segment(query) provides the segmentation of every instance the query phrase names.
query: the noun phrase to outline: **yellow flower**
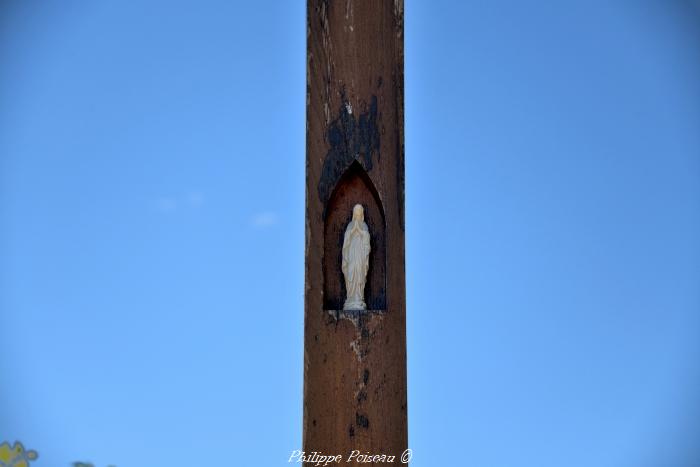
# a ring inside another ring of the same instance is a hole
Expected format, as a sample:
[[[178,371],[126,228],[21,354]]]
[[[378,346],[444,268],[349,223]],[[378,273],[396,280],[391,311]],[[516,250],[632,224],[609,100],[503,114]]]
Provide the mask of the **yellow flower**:
[[[26,451],[21,442],[15,442],[11,448],[8,442],[5,442],[0,445],[0,467],[29,467],[29,460],[35,460],[39,455],[33,450]]]

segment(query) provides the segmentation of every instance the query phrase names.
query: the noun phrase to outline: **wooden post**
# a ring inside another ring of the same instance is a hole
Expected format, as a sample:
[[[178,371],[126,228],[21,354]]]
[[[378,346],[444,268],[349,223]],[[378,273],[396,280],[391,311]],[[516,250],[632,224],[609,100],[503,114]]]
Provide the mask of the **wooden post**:
[[[345,463],[353,449],[363,454],[395,456],[396,465],[407,448],[407,410],[405,300],[403,43],[403,0],[307,0],[307,110],[305,318],[303,452],[307,454],[342,455]],[[364,297],[368,310],[344,312],[345,285],[341,269],[343,237],[355,204],[362,204],[371,239],[371,250]]]

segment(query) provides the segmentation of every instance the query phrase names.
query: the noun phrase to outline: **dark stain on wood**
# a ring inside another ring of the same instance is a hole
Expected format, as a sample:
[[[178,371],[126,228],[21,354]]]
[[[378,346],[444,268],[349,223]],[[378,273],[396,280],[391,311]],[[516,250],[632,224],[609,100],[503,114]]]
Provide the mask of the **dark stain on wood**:
[[[352,106],[345,96],[345,92],[341,91],[341,103],[338,117],[329,124],[326,137],[330,147],[324,159],[321,177],[318,186],[318,191],[321,202],[326,204],[335,185],[353,161],[359,162],[366,172],[371,171],[373,166],[373,156],[380,157],[380,135],[378,127],[378,110],[377,97],[372,95],[368,110],[366,103],[362,102],[359,117],[355,116],[358,109],[351,110]],[[324,217],[328,210],[324,209]]]
[[[369,428],[369,421],[367,417],[358,413],[356,413],[356,423],[358,426],[366,429]]]
[[[366,391],[362,390],[360,391],[359,392],[357,398],[358,406],[363,401],[367,399],[367,395]]]

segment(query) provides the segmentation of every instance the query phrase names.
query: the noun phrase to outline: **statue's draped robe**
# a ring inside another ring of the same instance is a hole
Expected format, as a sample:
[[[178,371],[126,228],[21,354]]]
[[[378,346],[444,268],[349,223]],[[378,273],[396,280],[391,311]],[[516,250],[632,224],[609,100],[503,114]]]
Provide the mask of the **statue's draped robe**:
[[[342,252],[342,269],[345,279],[347,297],[344,308],[347,309],[365,309],[364,296],[364,291],[369,264],[370,242],[370,238],[367,225],[363,220],[352,220],[346,229]]]

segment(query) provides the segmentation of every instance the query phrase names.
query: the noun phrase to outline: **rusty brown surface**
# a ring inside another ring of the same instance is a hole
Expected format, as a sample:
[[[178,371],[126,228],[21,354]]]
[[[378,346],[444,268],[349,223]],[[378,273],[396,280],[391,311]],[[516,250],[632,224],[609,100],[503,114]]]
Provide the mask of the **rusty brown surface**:
[[[397,464],[407,444],[404,222],[403,48],[403,1],[333,1],[307,0],[307,121],[305,318],[303,450],[307,453],[342,454],[344,458],[353,450],[375,454],[395,455]],[[344,319],[326,311],[342,307],[345,292],[340,269],[340,244],[351,206],[357,202],[364,205],[373,247],[366,296],[367,306],[380,312],[363,314],[356,320]],[[366,171],[366,181],[354,171]],[[346,173],[352,163],[351,176]]]

